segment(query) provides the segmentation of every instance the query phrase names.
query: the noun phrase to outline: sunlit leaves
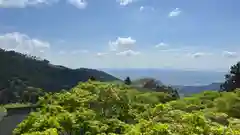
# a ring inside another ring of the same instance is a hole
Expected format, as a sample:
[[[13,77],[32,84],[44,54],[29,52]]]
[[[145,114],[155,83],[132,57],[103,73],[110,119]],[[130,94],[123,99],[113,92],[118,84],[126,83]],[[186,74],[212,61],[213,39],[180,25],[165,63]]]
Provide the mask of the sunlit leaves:
[[[43,132],[35,131],[37,132],[25,133],[21,135],[59,135],[57,131],[57,129],[53,128],[49,128],[51,129],[48,129]]]
[[[119,134],[134,135],[223,135],[225,132],[225,135],[239,135],[240,124],[240,120],[237,119],[240,113],[239,100],[240,95],[238,91],[230,93],[221,93],[209,91],[196,95],[173,101],[170,95],[166,93],[156,92],[140,92],[125,85],[105,83],[90,81],[85,83],[81,83],[70,91],[51,94],[47,94],[43,97],[40,98],[39,103],[42,106],[39,112],[33,113],[16,128],[14,132],[15,135],[20,135],[25,133],[27,135],[43,135],[47,134],[56,135],[61,133],[87,135],[115,135]]]

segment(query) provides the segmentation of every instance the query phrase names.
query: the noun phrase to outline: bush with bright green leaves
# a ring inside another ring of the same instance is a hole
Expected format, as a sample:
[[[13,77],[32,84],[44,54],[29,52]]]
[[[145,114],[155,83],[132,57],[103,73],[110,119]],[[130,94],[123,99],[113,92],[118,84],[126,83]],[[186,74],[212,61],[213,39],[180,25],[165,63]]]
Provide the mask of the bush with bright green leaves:
[[[90,81],[85,83],[81,83],[69,91],[64,91],[59,93],[47,94],[38,101],[41,106],[38,112],[31,113],[24,121],[20,123],[14,131],[14,135],[62,135],[63,133],[69,135],[115,135],[119,134],[134,135],[240,135],[240,126],[238,101],[240,101],[240,92],[236,91],[231,93],[224,92],[222,93],[209,91],[196,95],[173,101],[171,96],[166,93],[150,92],[140,92],[126,85],[105,83]],[[228,103],[221,104],[226,101]]]

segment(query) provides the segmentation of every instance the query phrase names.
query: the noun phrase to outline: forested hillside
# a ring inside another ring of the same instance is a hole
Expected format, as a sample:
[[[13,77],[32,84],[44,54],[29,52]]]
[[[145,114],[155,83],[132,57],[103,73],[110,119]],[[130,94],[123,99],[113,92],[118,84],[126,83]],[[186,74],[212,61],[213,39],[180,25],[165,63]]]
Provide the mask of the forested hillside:
[[[124,82],[112,76],[100,71],[89,69],[77,69],[75,70],[60,66],[51,65],[47,60],[41,60],[14,52],[8,52],[1,50],[0,55],[2,70],[0,70],[0,75],[2,76],[0,96],[0,101],[4,103],[13,102],[17,102],[22,103],[17,105],[32,105],[27,103],[34,103],[39,106],[38,112],[32,112],[25,120],[21,122],[13,132],[14,135],[106,135],[115,135],[119,134],[132,135],[240,135],[240,62],[232,66],[229,73],[225,77],[226,81],[221,86],[221,91],[206,91],[199,94],[180,99],[176,90],[168,86],[164,86],[161,82],[152,78],[141,79],[133,82],[127,77]],[[3,105],[1,111],[9,105]],[[74,87],[68,90],[62,90],[70,87]],[[1,126],[1,130],[6,128]]]
[[[83,81],[87,81],[90,77],[94,77],[96,80],[103,81],[110,81],[119,80],[119,79],[104,72],[92,69],[81,68],[79,69],[71,69],[66,67],[53,65],[46,60],[42,60],[38,58],[22,54],[12,51],[7,51],[0,49],[0,103],[7,102],[17,96],[23,96],[18,94],[22,94],[21,90],[33,91],[39,94],[40,88],[47,92],[52,92],[59,91],[63,89],[69,89],[75,86],[79,82]]]
[[[106,83],[95,81],[89,81],[84,83],[80,83],[69,91],[63,91],[59,93],[47,93],[37,102],[41,106],[38,112],[31,113],[29,117],[20,124],[14,131],[14,135],[45,135],[50,134],[55,135],[70,134],[91,135],[115,135],[119,134],[132,135],[240,135],[240,90],[238,89],[240,86],[240,63],[237,64],[232,66],[230,72],[226,76],[226,81],[221,86],[221,91],[208,91],[195,95],[179,99],[169,93],[161,92],[142,92],[132,88],[130,78],[125,79],[125,84],[113,83]],[[143,83],[147,86],[151,86],[155,85],[154,80]]]
[[[18,126],[14,131],[14,135],[62,135],[63,133],[66,135],[115,135],[119,134],[132,135],[240,135],[240,91],[238,90],[231,92],[217,92],[207,91],[203,93],[182,99],[177,100],[166,93],[156,92],[140,92],[125,85],[96,82],[89,81],[85,83],[81,83],[70,91],[46,95],[40,99],[39,104],[42,106],[38,112],[31,113],[29,117],[20,124]]]

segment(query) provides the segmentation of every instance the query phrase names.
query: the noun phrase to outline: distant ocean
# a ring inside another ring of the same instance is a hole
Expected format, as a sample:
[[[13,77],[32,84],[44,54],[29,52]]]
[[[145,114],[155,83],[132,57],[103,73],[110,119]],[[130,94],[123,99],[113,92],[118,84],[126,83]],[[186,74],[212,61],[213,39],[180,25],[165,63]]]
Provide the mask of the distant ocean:
[[[182,85],[186,86],[202,85],[206,85],[217,82],[223,82],[224,80],[224,76],[226,73],[226,72],[206,71],[192,71],[178,70],[172,69],[174,70],[168,69],[137,69],[139,68],[133,69],[135,68],[127,69],[112,69],[107,68],[103,69],[99,69],[106,72],[121,79],[125,79],[128,75],[132,80],[135,79],[146,77],[151,77],[159,80],[165,84],[170,85]]]

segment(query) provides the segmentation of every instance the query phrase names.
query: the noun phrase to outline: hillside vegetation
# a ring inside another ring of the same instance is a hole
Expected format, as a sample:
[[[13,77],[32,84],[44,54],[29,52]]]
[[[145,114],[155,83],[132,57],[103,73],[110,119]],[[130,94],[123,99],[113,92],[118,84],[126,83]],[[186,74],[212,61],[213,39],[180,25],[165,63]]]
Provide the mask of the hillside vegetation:
[[[240,135],[240,91],[238,90],[231,92],[221,92],[207,91],[203,93],[189,97],[177,100],[166,93],[156,92],[140,92],[125,85],[89,81],[85,83],[80,83],[69,91],[52,94],[48,94],[40,98],[39,103],[42,106],[38,112],[31,113],[29,117],[20,124],[18,126],[14,131],[14,135],[57,135],[61,133],[69,134],[92,135],[112,135],[116,134],[137,135],[224,135]]]
[[[29,85],[34,87],[41,88],[47,91],[56,91],[60,90],[64,88],[70,88],[74,86],[80,81],[86,81],[90,78],[88,77],[94,76],[97,80],[102,81],[107,81],[120,80],[104,72],[93,69],[79,68],[81,69],[72,69],[62,66],[58,66],[50,64],[48,60],[41,60],[35,57],[29,56],[19,53],[12,51],[5,51],[1,49],[0,50],[0,59],[1,63],[0,72],[1,79],[0,82],[0,88],[7,88],[4,86],[8,85],[8,81],[16,77],[22,80],[27,82]]]
[[[150,92],[148,91],[161,92],[167,93],[174,97],[179,98],[180,96],[179,97],[178,89],[173,88],[173,87],[165,85],[160,81],[153,78],[142,78],[132,81],[130,79],[129,77],[130,82],[131,83],[127,85],[129,85],[133,88],[138,90],[141,91]],[[124,81],[125,83],[126,85],[126,80]]]
[[[59,91],[63,89],[69,89],[75,86],[79,82],[86,81],[93,76],[96,80],[103,81],[110,81],[119,80],[119,79],[104,72],[93,69],[79,68],[81,69],[72,69],[61,66],[51,65],[48,60],[42,60],[38,58],[26,55],[12,51],[7,51],[0,49],[0,64],[1,62],[0,71],[0,104],[6,103],[10,103],[18,101],[24,99],[18,99],[23,97],[30,98],[29,95],[35,95],[42,93],[42,88],[46,92],[54,92]],[[37,98],[36,96],[33,96],[33,100]]]
[[[6,52],[0,49],[0,59],[3,65],[0,70],[0,84],[1,88],[0,95],[0,103],[18,103],[14,104],[2,105],[1,109],[3,113],[7,107],[14,107],[30,105],[33,103],[39,106],[38,112],[32,112],[25,120],[21,122],[13,132],[14,135],[115,135],[119,134],[130,135],[240,135],[240,88],[240,62],[231,67],[230,73],[226,75],[226,82],[221,85],[221,91],[206,91],[202,93],[179,99],[179,95],[175,89],[161,84],[162,82],[149,78],[133,82],[128,77],[124,82],[112,76],[100,71],[88,69],[77,69],[75,70],[60,66],[51,65],[47,60],[40,60],[14,52]],[[141,86],[134,84],[142,84]]]
[[[132,81],[132,85],[141,86],[143,87],[144,85],[145,84],[149,82],[153,82],[157,85],[162,85],[164,84],[160,81],[153,78],[140,78]]]
[[[59,93],[49,93],[40,98],[38,102],[41,107],[38,112],[31,113],[27,119],[20,123],[13,133],[15,135],[63,135],[74,135],[78,134],[83,135],[115,135],[119,134],[132,135],[240,135],[240,89],[235,89],[240,87],[240,63],[231,67],[230,73],[226,75],[226,81],[221,87],[221,91],[206,91],[202,93],[181,99],[168,92],[142,92],[133,88],[130,79],[126,79],[127,85],[119,83],[106,83],[95,81],[89,81],[84,83],[80,83],[69,91],[63,91]],[[156,81],[150,81],[144,85],[148,88],[152,88]],[[156,88],[162,88],[158,86]]]

